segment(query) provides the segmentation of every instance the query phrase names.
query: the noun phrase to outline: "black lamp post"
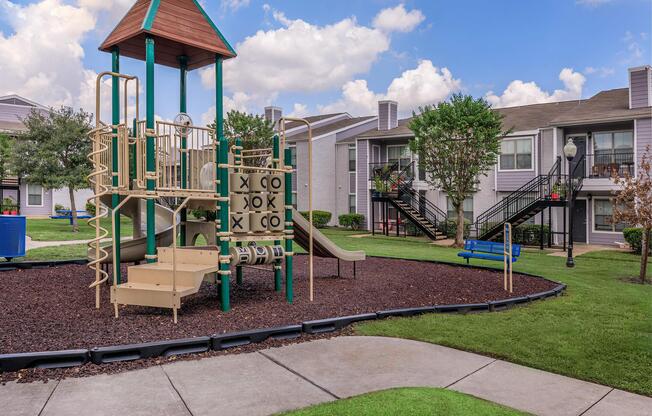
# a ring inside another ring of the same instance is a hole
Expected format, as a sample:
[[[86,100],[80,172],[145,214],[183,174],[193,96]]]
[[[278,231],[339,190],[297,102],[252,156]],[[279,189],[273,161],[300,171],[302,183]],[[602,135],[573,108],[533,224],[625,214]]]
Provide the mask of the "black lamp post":
[[[563,149],[564,154],[568,162],[568,186],[566,194],[569,216],[569,240],[566,265],[568,267],[573,267],[575,266],[573,258],[573,193],[572,162],[577,152],[577,148],[570,137]]]

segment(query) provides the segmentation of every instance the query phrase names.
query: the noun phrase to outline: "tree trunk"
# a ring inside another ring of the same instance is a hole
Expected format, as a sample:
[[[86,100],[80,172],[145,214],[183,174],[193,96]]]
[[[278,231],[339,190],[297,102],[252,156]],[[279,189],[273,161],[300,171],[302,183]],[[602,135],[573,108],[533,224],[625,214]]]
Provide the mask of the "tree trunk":
[[[68,187],[70,200],[71,213],[72,221],[72,232],[78,232],[79,230],[78,223],[77,214],[74,196],[74,191],[72,187]]]
[[[641,259],[640,270],[640,274],[639,276],[642,284],[645,284],[646,280],[647,268],[648,259],[650,248],[650,240],[652,229],[643,229],[643,235]]]
[[[464,243],[464,217],[463,204],[460,204],[457,208],[457,224],[455,242],[455,247],[463,247]]]

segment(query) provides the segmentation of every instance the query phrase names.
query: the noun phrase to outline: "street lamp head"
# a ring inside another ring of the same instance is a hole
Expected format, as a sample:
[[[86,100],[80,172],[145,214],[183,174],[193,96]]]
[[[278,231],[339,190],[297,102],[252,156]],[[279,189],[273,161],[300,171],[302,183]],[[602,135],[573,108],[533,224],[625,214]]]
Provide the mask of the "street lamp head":
[[[571,161],[576,155],[577,151],[577,147],[573,142],[572,138],[569,138],[568,142],[566,144],[563,149],[564,154],[567,159],[567,160]]]

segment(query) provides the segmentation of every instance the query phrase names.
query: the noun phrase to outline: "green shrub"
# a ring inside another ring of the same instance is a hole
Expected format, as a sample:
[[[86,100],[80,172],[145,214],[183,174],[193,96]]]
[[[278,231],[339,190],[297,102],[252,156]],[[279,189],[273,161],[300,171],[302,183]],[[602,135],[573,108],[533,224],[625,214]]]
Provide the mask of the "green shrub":
[[[631,248],[636,254],[642,254],[643,232],[643,228],[625,228],[623,231],[624,238]],[[650,245],[650,251],[652,254],[652,245]]]
[[[338,218],[340,226],[350,228],[353,230],[357,230],[361,228],[364,222],[364,218],[365,218],[363,214],[349,213],[351,214],[344,214],[339,216]]]
[[[536,224],[522,224],[514,228],[513,232],[512,241],[513,244],[531,245],[539,245],[541,237],[541,226]],[[550,228],[546,225],[544,225],[543,230],[543,239],[544,243],[547,243],[550,233]]]
[[[194,210],[192,210],[191,213],[196,219],[200,219],[204,218],[208,221],[215,221],[216,217],[216,212],[214,211]]]
[[[96,205],[89,201],[87,201],[85,205],[85,210],[89,215],[94,216],[96,215]]]
[[[312,210],[313,221],[313,225],[317,228],[324,228],[330,221],[332,216],[331,212],[318,210]],[[309,218],[309,211],[304,211],[300,213],[307,219]]]
[[[456,234],[457,226],[457,220],[449,219],[446,223],[446,233],[448,238],[455,238]],[[471,223],[468,219],[464,219],[464,238],[468,238],[470,233]]]
[[[55,209],[55,212],[61,211],[66,209],[64,205],[60,204],[55,204],[54,211]]]

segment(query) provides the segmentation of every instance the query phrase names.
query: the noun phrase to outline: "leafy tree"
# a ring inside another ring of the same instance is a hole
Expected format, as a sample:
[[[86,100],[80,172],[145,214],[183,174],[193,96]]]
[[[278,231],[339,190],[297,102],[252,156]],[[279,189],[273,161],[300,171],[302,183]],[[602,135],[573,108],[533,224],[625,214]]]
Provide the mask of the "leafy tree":
[[[224,124],[225,135],[229,140],[230,144],[234,144],[235,138],[241,138],[245,150],[268,148],[272,147],[272,139],[274,132],[272,123],[260,115],[249,114],[231,109],[227,114]],[[245,159],[245,164],[253,166],[264,166],[267,161],[263,158],[252,158],[250,159]],[[207,126],[215,130],[216,124],[215,122]]]
[[[634,225],[639,225],[643,228],[642,239],[642,247],[639,278],[643,284],[646,282],[647,266],[650,249],[650,239],[652,235],[652,154],[650,154],[650,146],[648,145],[645,152],[642,156],[636,177],[631,177],[627,171],[621,178],[616,171],[613,180],[620,188],[615,194],[613,201],[613,220],[617,222],[622,222]]]
[[[9,136],[4,134],[0,134],[0,183],[8,175],[11,165],[11,150],[13,145],[13,141]]]
[[[473,193],[481,175],[487,175],[487,171],[495,165],[500,147],[500,138],[510,132],[502,130],[502,116],[491,109],[487,101],[481,98],[477,99],[467,95],[455,94],[448,101],[440,103],[436,106],[427,106],[419,109],[419,114],[413,113],[413,118],[409,126],[416,136],[410,143],[410,147],[413,152],[419,154],[420,162],[426,173],[426,179],[430,185],[441,188],[448,196],[457,213],[455,245],[462,246],[464,235],[464,220],[463,203],[466,198]]]
[[[68,188],[72,213],[72,231],[77,233],[78,227],[74,194],[75,190],[88,187],[87,176],[91,171],[91,165],[87,158],[87,154],[91,151],[91,143],[87,136],[91,126],[92,116],[82,110],[78,112],[68,106],[46,112],[32,111],[24,121],[27,131],[15,141],[14,152],[14,161],[16,173],[30,183],[34,183],[50,189]]]

